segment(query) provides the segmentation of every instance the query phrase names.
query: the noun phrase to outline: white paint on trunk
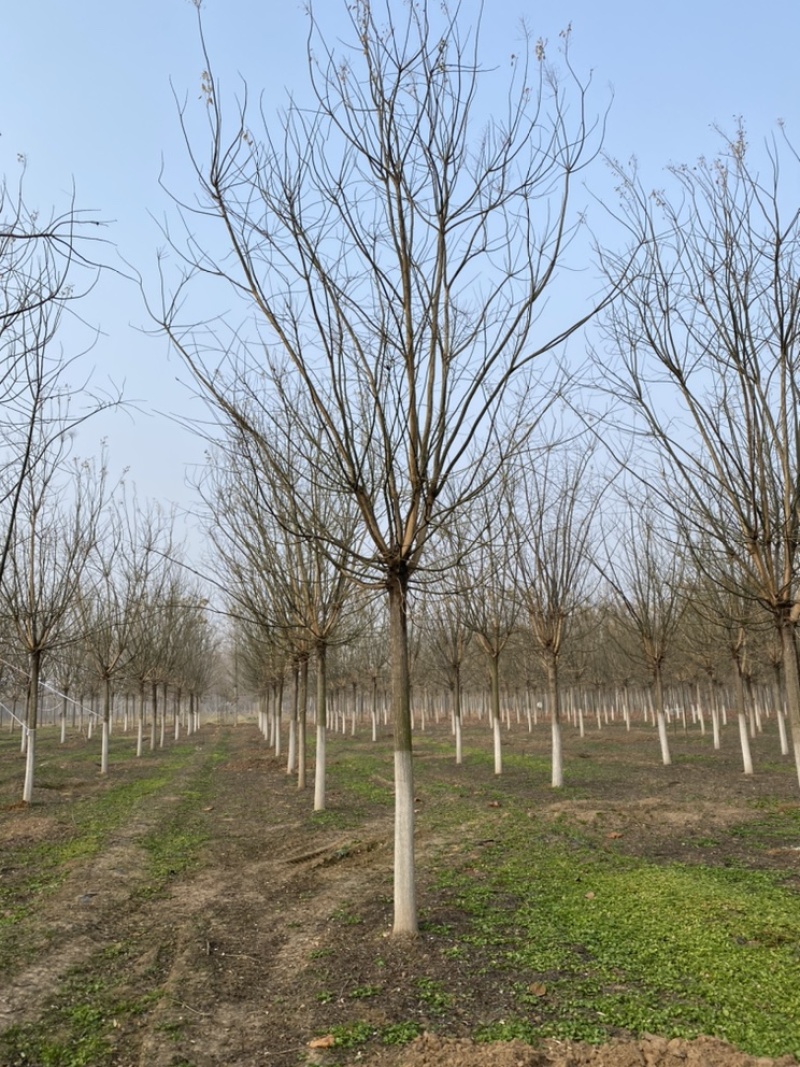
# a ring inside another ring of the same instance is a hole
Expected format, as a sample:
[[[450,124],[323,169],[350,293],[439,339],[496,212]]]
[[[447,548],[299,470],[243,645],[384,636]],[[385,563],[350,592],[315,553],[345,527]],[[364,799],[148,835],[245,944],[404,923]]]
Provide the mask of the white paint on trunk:
[[[394,757],[395,783],[395,831],[394,854],[394,934],[412,936],[418,934],[415,880],[413,756],[411,750],[395,750]]]
[[[665,766],[671,764],[671,759],[667,733],[665,716],[663,712],[659,710],[656,716],[657,718],[658,732],[661,749],[662,761]]]
[[[789,755],[789,748],[786,727],[785,718],[782,710],[778,709],[776,714],[777,718],[779,734],[781,754],[785,756]]]
[[[562,743],[561,727],[560,723],[554,715],[551,725],[552,747],[552,775],[551,784],[553,788],[559,788],[563,786],[563,766]]]
[[[101,740],[101,774],[108,774],[109,739],[109,723],[105,719],[102,723]]]
[[[23,726],[22,729],[23,734],[26,738],[26,766],[23,790],[23,801],[26,803],[32,803],[34,778],[35,760],[35,750],[36,730]]]
[[[753,766],[751,753],[747,719],[746,715],[742,711],[738,715],[740,741],[742,753],[744,775],[753,775]]]
[[[324,725],[318,722],[316,729],[315,781],[314,796],[314,811],[320,811],[325,810],[326,772],[326,730]]]
[[[498,776],[502,774],[502,753],[501,730],[501,722],[499,717],[495,716],[493,718],[494,759],[494,773]]]

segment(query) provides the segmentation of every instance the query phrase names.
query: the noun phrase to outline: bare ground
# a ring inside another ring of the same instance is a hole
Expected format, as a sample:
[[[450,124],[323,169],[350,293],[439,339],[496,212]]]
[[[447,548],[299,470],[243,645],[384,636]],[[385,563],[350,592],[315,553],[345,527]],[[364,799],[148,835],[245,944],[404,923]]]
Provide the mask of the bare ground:
[[[754,1059],[713,1038],[685,1041],[623,1035],[604,1047],[548,1041],[536,1048],[521,1042],[478,1044],[469,1039],[477,1021],[497,1019],[509,1008],[496,975],[468,968],[446,950],[458,936],[459,917],[447,913],[427,874],[434,857],[482,847],[455,829],[443,830],[436,819],[436,791],[419,796],[418,851],[422,931],[416,940],[398,941],[391,936],[391,805],[385,802],[388,769],[371,774],[376,798],[337,790],[336,765],[353,754],[354,740],[331,738],[329,813],[311,816],[309,794],[299,792],[251,726],[207,726],[190,742],[191,754],[167,787],[142,800],[96,854],[69,859],[65,876],[36,896],[35,906],[14,926],[18,953],[0,981],[0,1062],[9,1067],[35,1063],[8,1037],[26,1026],[59,1029],[68,1005],[96,1006],[110,1035],[101,1062],[126,1067],[192,1067],[362,1063],[372,1067],[745,1067],[774,1062]],[[764,741],[764,770],[748,780],[740,772],[733,740],[709,761],[709,739],[679,740],[677,766],[660,767],[653,735],[616,729],[566,748],[577,779],[583,758],[619,765],[618,773],[583,776],[581,789],[555,793],[517,765],[498,783],[483,759],[458,769],[450,758],[426,755],[424,737],[417,744],[429,781],[461,791],[465,813],[492,808],[503,818],[503,791],[530,804],[531,818],[568,820],[631,853],[690,863],[747,862],[784,871],[786,884],[800,888],[800,853],[792,841],[773,841],[754,858],[748,840],[726,831],[754,817],[762,800],[798,807],[796,784]],[[14,803],[22,762],[7,748],[0,776],[0,870],[5,888],[24,884],[25,870],[13,865],[18,846],[70,840],[70,811],[127,775],[146,774],[160,756],[112,767],[111,780],[100,780],[94,767],[49,789],[44,768],[33,806]],[[164,870],[156,886],[146,839],[164,827],[174,832],[176,818],[205,839],[198,864]],[[378,1028],[405,1021],[422,1033],[413,1042],[395,1047],[330,1048],[331,1030],[353,1018]],[[446,1010],[420,995],[419,976],[446,985],[453,996]],[[41,1067],[93,1066],[90,1043],[69,1058],[41,1060]],[[545,749],[522,732],[512,741],[517,755],[541,756]],[[225,760],[214,758],[223,742]]]

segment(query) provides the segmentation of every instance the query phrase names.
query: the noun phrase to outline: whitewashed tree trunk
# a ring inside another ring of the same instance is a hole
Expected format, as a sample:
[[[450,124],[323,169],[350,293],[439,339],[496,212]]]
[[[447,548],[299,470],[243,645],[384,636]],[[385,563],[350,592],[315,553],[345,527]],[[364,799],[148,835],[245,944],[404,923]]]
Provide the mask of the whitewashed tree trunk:
[[[300,678],[298,712],[297,766],[297,789],[305,789],[306,785],[306,729],[308,682],[308,657],[302,660],[300,671]]]
[[[664,708],[663,682],[659,663],[655,663],[654,668],[654,709],[656,713],[656,717],[661,751],[662,761],[665,766],[672,764],[667,733]]]
[[[785,717],[782,709],[778,708],[776,712],[779,734],[780,746],[781,754],[785,756],[789,754],[789,747],[786,728]]]
[[[741,746],[743,765],[743,771],[745,775],[753,775],[753,765],[751,752],[747,718],[744,712],[739,712],[738,717],[740,742]]]
[[[753,775],[753,766],[750,745],[749,727],[746,703],[746,693],[739,660],[735,657],[735,689],[737,705],[737,714],[744,775]]]
[[[33,795],[35,764],[36,728],[31,729],[26,726],[21,730],[26,737],[26,760],[25,775],[23,789],[23,801],[31,804]]]
[[[404,575],[390,574],[388,586],[389,600],[389,636],[391,693],[394,724],[395,814],[394,864],[394,912],[393,935],[398,936],[415,936],[418,932],[416,893],[414,827],[414,788],[409,673],[407,618],[407,580]]]
[[[326,648],[325,643],[317,643],[315,660],[316,670],[316,746],[315,769],[314,811],[321,811],[326,809],[326,747],[327,725],[327,690],[326,667]]]
[[[101,774],[108,774],[109,746],[109,742],[111,722],[111,681],[107,676],[104,680],[103,714],[102,721],[101,752]]]

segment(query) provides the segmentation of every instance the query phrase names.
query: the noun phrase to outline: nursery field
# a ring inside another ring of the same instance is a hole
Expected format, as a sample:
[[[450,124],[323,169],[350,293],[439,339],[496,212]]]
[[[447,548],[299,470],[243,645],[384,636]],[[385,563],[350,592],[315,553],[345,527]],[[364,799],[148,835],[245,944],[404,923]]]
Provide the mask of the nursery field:
[[[24,766],[17,735],[0,735],[0,1064],[46,1067],[283,1067],[367,1064],[371,1067],[679,1067],[735,1067],[800,1056],[800,793],[791,760],[781,756],[775,723],[769,720],[752,743],[755,775],[743,776],[736,724],[725,727],[719,752],[697,727],[671,729],[672,766],[661,765],[655,729],[618,723],[585,734],[565,730],[565,787],[549,788],[548,727],[516,725],[504,734],[504,774],[494,776],[489,729],[475,724],[465,727],[463,766],[455,765],[453,739],[443,723],[415,734],[420,937],[392,939],[392,758],[390,737],[329,735],[328,810],[312,813],[312,788],[300,792],[252,723],[205,723],[195,735],[136,759],[134,737],[113,734],[109,776],[99,775],[99,741],[40,729],[34,802],[20,804]]]

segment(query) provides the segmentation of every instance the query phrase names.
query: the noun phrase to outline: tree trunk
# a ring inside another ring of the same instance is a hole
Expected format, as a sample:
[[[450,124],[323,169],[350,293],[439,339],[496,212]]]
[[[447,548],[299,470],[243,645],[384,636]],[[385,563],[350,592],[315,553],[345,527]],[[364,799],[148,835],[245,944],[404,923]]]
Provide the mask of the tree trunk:
[[[734,655],[735,675],[735,686],[739,732],[744,775],[753,775],[753,766],[748,731],[745,687],[739,658]]]
[[[26,715],[26,726],[22,733],[26,736],[26,765],[23,792],[23,802],[32,803],[35,763],[35,745],[38,716],[38,700],[41,653],[38,649],[29,654],[29,679]]]
[[[150,736],[150,750],[153,751],[156,746],[157,720],[158,714],[158,685],[153,681],[151,689],[152,717]]]
[[[795,625],[789,618],[782,620],[780,628],[784,670],[784,677],[786,692],[786,707],[796,770],[800,784],[800,675],[798,671],[798,659],[797,654]]]
[[[295,772],[297,763],[297,729],[299,698],[299,665],[295,662],[292,669],[292,680],[293,684],[289,725],[289,737],[287,749],[287,761],[286,772],[288,776]]]
[[[308,682],[308,660],[306,656],[302,662],[300,669],[300,681],[298,717],[298,752],[297,783],[298,789],[304,789],[306,785],[306,726]]]
[[[502,753],[500,705],[499,668],[499,654],[490,654],[491,704],[491,718],[493,733],[494,767],[494,773],[498,776],[502,774]]]
[[[137,736],[136,755],[138,759],[142,754],[145,707],[145,689],[144,682],[142,682],[139,689],[139,693],[137,719]]]
[[[551,653],[547,660],[547,670],[549,697],[551,716],[552,750],[552,770],[551,787],[560,789],[563,785],[563,766],[559,684],[558,675],[558,661],[555,653]]]
[[[378,711],[377,700],[377,675],[373,675],[372,680],[372,741],[377,742]]]
[[[111,681],[110,677],[106,677],[104,681],[104,693],[101,746],[101,769],[100,773],[104,775],[108,773],[109,734],[110,726],[111,696]]]
[[[660,663],[653,666],[655,697],[655,708],[663,765],[671,765],[671,759],[667,734],[664,708],[663,685]]]
[[[316,675],[316,740],[314,810],[319,811],[325,810],[326,802],[326,739],[327,735],[326,644],[318,643],[316,647],[315,661]]]
[[[461,675],[460,666],[456,663],[453,694],[454,710],[454,717],[456,748],[456,761],[457,765],[462,765],[463,761],[462,729],[461,706]]]
[[[395,794],[394,894],[394,914],[393,935],[398,936],[415,936],[418,932],[415,878],[414,823],[414,790],[407,623],[407,577],[404,572],[390,574],[388,584],[389,610],[389,639],[391,694],[394,734]]]
[[[274,704],[273,708],[274,728],[275,732],[274,737],[274,754],[276,759],[280,760],[282,752],[282,713],[284,682],[284,676],[282,671],[277,684],[273,691],[273,700]]]
[[[162,682],[162,701],[159,737],[159,748],[163,749],[165,744],[166,728],[167,710],[168,682]]]

